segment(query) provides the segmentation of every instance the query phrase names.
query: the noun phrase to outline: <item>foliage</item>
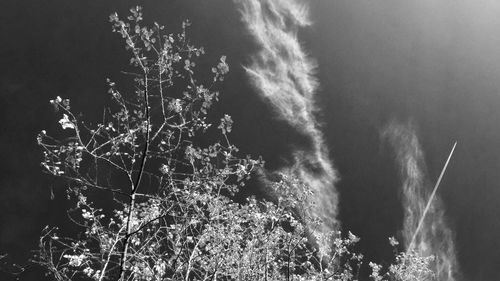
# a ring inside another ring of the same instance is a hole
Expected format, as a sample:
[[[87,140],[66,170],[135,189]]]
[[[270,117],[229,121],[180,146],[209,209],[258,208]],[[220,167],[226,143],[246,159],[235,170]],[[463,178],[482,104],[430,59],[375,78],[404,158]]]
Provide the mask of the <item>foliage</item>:
[[[180,34],[167,33],[164,27],[156,23],[151,27],[143,26],[141,8],[130,9],[131,15],[122,21],[116,13],[110,16],[113,31],[121,36],[131,54],[130,65],[133,70],[126,73],[133,78],[134,92],[121,91],[116,83],[108,79],[109,93],[113,102],[102,122],[94,125],[85,121],[71,110],[70,100],[57,97],[50,102],[61,115],[60,124],[65,138],[52,137],[43,130],[37,137],[44,154],[42,166],[46,172],[67,182],[68,199],[74,206],[67,213],[81,231],[72,237],[59,237],[57,228],[46,228],[41,237],[37,261],[57,280],[323,280],[353,280],[362,257],[349,249],[359,239],[350,233],[345,239],[338,233],[320,233],[314,228],[321,223],[300,205],[312,194],[306,184],[285,176],[270,187],[277,196],[271,201],[248,198],[243,202],[234,201],[234,197],[254,170],[262,168],[263,161],[238,156],[238,150],[228,139],[234,121],[227,115],[221,118],[217,128],[213,128],[207,114],[210,108],[218,99],[217,85],[229,70],[225,57],[221,57],[217,65],[211,69],[212,78],[199,80],[196,68],[198,59],[204,54],[204,49],[190,44],[186,32],[189,22],[184,22]],[[208,136],[218,130],[218,140],[206,145]],[[305,228],[303,220],[313,221],[310,228]]]
[[[370,277],[374,281],[384,281],[388,280],[401,281],[429,281],[436,280],[436,277],[434,273],[431,269],[434,258],[433,256],[423,256],[411,249],[405,252],[396,253],[395,263],[390,265],[386,273],[385,274],[381,274],[382,266],[372,262],[368,263],[372,270]],[[390,244],[396,249],[399,243],[391,236],[389,239]]]
[[[57,97],[50,102],[61,115],[60,123],[62,137],[51,137],[44,129],[36,138],[45,155],[41,165],[47,173],[67,182],[68,199],[73,205],[67,214],[79,229],[77,235],[59,238],[58,228],[46,228],[40,239],[40,247],[36,261],[56,280],[336,280],[355,280],[363,257],[350,249],[360,239],[350,233],[343,239],[339,233],[320,233],[321,221],[302,202],[310,202],[311,191],[306,183],[282,174],[280,180],[268,184],[273,195],[271,200],[258,200],[252,196],[241,201],[234,199],[252,172],[263,168],[263,160],[238,156],[238,150],[229,140],[233,122],[230,116],[224,115],[215,129],[209,120],[208,111],[218,99],[217,87],[229,70],[225,57],[221,57],[217,65],[211,69],[211,79],[200,79],[196,66],[205,49],[190,44],[186,32],[190,22],[184,22],[180,34],[167,33],[164,27],[156,23],[151,27],[143,26],[141,7],[135,7],[124,22],[116,14],[110,15],[113,31],[121,36],[131,54],[130,65],[133,70],[126,72],[133,80],[134,92],[123,92],[111,79],[107,80],[112,103],[100,124],[88,123],[71,109],[70,100]],[[431,257],[422,257],[413,252],[397,254],[395,262],[384,275],[380,265],[370,263],[373,281],[394,280],[403,281],[432,280]],[[210,145],[208,140],[216,131],[218,136]],[[391,239],[394,247],[398,243]]]

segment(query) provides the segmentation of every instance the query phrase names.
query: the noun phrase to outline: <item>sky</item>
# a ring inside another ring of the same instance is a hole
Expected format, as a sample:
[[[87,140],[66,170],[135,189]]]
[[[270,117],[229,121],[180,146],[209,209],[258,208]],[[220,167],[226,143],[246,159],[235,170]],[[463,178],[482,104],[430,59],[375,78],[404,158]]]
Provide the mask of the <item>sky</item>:
[[[41,152],[36,145],[36,135],[41,130],[56,130],[58,117],[47,102],[57,96],[70,98],[75,109],[92,118],[100,117],[106,98],[106,77],[119,78],[128,61],[120,38],[111,32],[107,18],[114,10],[123,15],[133,5],[143,5],[146,20],[162,23],[173,30],[179,30],[182,20],[191,19],[191,41],[206,47],[208,60],[214,62],[224,54],[231,68],[221,93],[221,101],[213,114],[229,113],[236,122],[232,139],[242,152],[264,157],[269,171],[300,170],[294,163],[321,163],[325,175],[330,175],[331,189],[322,181],[318,188],[338,199],[336,218],[344,230],[349,230],[361,237],[359,249],[369,259],[382,263],[391,261],[392,251],[386,239],[391,235],[404,240],[409,192],[405,188],[404,166],[397,159],[415,159],[414,166],[421,169],[430,187],[435,182],[454,142],[458,144],[438,192],[442,223],[452,234],[460,279],[468,281],[499,280],[497,266],[500,262],[500,203],[500,132],[496,126],[500,116],[500,17],[500,4],[492,0],[432,0],[386,1],[352,0],[290,1],[308,6],[307,23],[285,21],[283,29],[295,34],[299,43],[296,47],[304,61],[311,64],[307,77],[316,83],[309,91],[299,92],[310,110],[304,118],[307,129],[285,116],[252,78],[250,70],[267,70],[256,58],[265,50],[241,12],[241,3],[223,0],[101,1],[63,0],[1,2],[0,33],[3,39],[0,45],[0,106],[0,141],[3,159],[0,165],[0,252],[8,252],[14,261],[24,261],[36,247],[41,229],[48,224],[65,226],[65,195],[53,181],[40,171]],[[397,146],[403,133],[419,149],[400,152]],[[31,268],[20,280],[39,280],[40,272]],[[307,155],[299,162],[295,155]],[[56,197],[51,200],[51,186]]]

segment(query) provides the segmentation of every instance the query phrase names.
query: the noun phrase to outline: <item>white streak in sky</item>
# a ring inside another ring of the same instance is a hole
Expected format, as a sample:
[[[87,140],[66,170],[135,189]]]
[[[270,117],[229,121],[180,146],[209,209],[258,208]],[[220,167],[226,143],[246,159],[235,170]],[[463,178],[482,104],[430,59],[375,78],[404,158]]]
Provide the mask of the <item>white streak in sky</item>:
[[[437,280],[444,281],[451,281],[456,280],[457,267],[456,254],[453,239],[453,234],[450,228],[447,226],[443,204],[437,195],[433,199],[430,204],[428,211],[417,234],[416,232],[419,222],[422,217],[431,194],[432,185],[427,179],[424,155],[417,137],[412,126],[393,122],[388,125],[382,134],[390,142],[396,153],[396,160],[398,164],[403,182],[402,186],[403,204],[405,211],[405,217],[403,234],[406,248],[411,246],[416,252],[424,256],[432,255],[436,257],[434,268],[436,274]]]
[[[276,111],[278,118],[286,121],[301,133],[310,137],[312,144],[310,149],[299,150],[294,153],[294,164],[281,172],[295,174],[305,183],[310,185],[315,195],[315,213],[323,219],[325,224],[323,231],[337,230],[338,226],[337,219],[337,208],[338,196],[334,186],[337,180],[337,173],[329,158],[329,152],[314,115],[315,110],[314,97],[319,86],[315,74],[316,62],[305,53],[298,39],[297,34],[298,29],[311,24],[307,7],[302,3],[296,0],[235,0],[240,6],[243,21],[259,48],[258,52],[252,56],[251,63],[245,69],[253,85],[262,97],[269,102]]]

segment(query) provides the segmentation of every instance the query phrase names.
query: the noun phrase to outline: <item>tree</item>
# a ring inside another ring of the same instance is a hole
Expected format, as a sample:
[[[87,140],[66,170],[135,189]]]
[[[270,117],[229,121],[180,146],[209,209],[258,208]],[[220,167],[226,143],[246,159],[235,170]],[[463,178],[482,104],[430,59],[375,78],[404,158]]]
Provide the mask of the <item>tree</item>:
[[[301,202],[311,202],[312,192],[306,183],[285,175],[277,175],[276,180],[267,182],[270,193],[268,200],[251,197],[240,200],[236,196],[251,175],[263,169],[263,160],[239,156],[239,151],[229,140],[233,122],[230,116],[224,115],[214,129],[208,111],[218,99],[217,87],[229,70],[224,55],[211,70],[211,77],[203,79],[196,69],[197,62],[204,53],[204,49],[191,44],[187,37],[188,21],[184,22],[180,34],[167,33],[164,27],[156,23],[151,27],[143,26],[141,7],[130,9],[131,14],[124,21],[114,13],[110,17],[114,33],[120,34],[130,55],[131,71],[124,72],[133,82],[133,91],[124,91],[108,78],[109,94],[112,102],[101,123],[93,124],[72,111],[69,99],[57,97],[50,102],[61,117],[59,137],[50,136],[45,130],[36,137],[44,155],[41,167],[50,175],[65,182],[69,201],[73,204],[67,215],[79,230],[74,236],[60,237],[56,227],[45,227],[40,240],[40,246],[35,262],[43,267],[56,280],[323,280],[357,280],[357,273],[362,261],[362,255],[354,253],[350,248],[360,239],[349,232],[343,239],[339,232],[321,233],[321,220]],[[412,252],[401,252],[384,275],[381,265],[370,263],[372,270],[371,279],[375,281],[389,280],[408,281],[433,280],[434,276],[429,269],[433,257],[421,257]],[[390,239],[391,244],[397,247],[397,241]]]
[[[69,100],[57,97],[50,102],[59,113],[63,137],[52,137],[44,130],[37,136],[44,155],[42,166],[47,173],[66,182],[68,198],[75,205],[67,214],[81,231],[73,237],[59,237],[57,228],[46,228],[40,239],[40,247],[36,262],[41,265],[57,280],[336,280],[352,280],[362,257],[348,250],[359,239],[351,234],[344,239],[337,233],[319,233],[314,226],[319,226],[319,220],[300,204],[312,195],[306,183],[284,176],[269,186],[274,193],[273,200],[258,200],[253,197],[238,201],[235,197],[253,171],[262,169],[263,160],[238,156],[238,150],[229,140],[233,122],[230,116],[224,115],[215,129],[207,113],[220,94],[215,90],[229,70],[224,55],[212,70],[210,79],[200,78],[195,65],[205,50],[191,44],[187,37],[188,21],[184,22],[180,34],[167,33],[164,27],[156,23],[150,27],[142,26],[142,8],[135,7],[124,21],[114,14],[109,17],[114,31],[122,37],[131,56],[130,63],[132,70],[125,73],[133,80],[134,91],[125,91],[108,78],[109,92],[112,102],[101,123],[92,124],[73,112]],[[306,220],[314,222],[307,228],[302,224]],[[213,142],[207,140],[214,135],[218,135]]]

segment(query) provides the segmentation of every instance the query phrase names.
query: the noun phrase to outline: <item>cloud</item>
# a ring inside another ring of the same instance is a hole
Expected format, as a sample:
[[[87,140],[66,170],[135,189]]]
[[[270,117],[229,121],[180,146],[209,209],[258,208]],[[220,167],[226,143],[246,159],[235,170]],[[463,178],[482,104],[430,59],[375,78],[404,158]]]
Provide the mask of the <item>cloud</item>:
[[[392,122],[382,131],[382,136],[389,141],[395,151],[397,164],[399,168],[402,181],[402,193],[405,219],[403,232],[406,248],[412,248],[423,256],[434,255],[436,259],[434,263],[437,280],[444,281],[451,281],[456,280],[457,270],[457,262],[452,230],[447,226],[443,204],[438,195],[431,198],[432,186],[427,178],[424,154],[412,124],[404,124]],[[425,212],[425,216],[417,234],[416,232],[420,221]],[[431,201],[427,211],[426,210],[430,197]]]
[[[309,137],[311,141],[311,147],[297,150],[293,154],[294,163],[280,172],[296,176],[311,187],[315,194],[314,210],[324,221],[324,231],[338,230],[337,213],[338,196],[335,186],[338,176],[329,157],[329,152],[315,116],[316,109],[315,97],[318,87],[318,82],[315,75],[316,63],[304,50],[297,36],[298,29],[311,25],[307,5],[296,0],[235,0],[239,5],[243,21],[252,37],[260,48],[251,58],[250,64],[244,67],[256,91],[275,109],[277,118],[284,120],[301,133]]]

